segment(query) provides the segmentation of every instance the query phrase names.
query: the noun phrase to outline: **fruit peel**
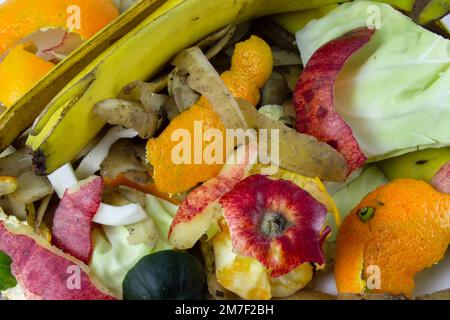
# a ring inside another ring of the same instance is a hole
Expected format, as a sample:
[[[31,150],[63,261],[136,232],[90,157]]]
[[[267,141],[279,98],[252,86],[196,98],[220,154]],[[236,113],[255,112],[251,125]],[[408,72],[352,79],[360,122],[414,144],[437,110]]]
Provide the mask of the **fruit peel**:
[[[450,196],[436,191],[427,182],[411,179],[398,179],[379,187],[364,198],[343,221],[337,239],[336,261],[334,270],[338,292],[364,294],[369,288],[371,293],[387,293],[393,295],[405,295],[411,299],[415,287],[414,278],[417,273],[438,263],[444,256],[450,242],[450,217],[448,213],[450,209]],[[359,213],[366,208],[370,208],[374,210],[371,218],[367,221],[361,220]],[[377,274],[382,278],[378,286],[369,286],[369,280],[375,279]],[[373,273],[373,266],[377,267],[380,272]]]
[[[30,227],[20,223],[17,219],[12,218],[8,218],[0,212],[0,250],[9,255],[12,261],[12,272],[20,286],[25,290],[25,294],[28,299],[61,300],[115,300],[115,298],[107,293],[107,292],[97,280],[89,275],[89,270],[84,264],[70,256],[66,255],[58,249],[52,246],[44,239],[36,235]],[[71,283],[69,277],[74,275],[75,271],[79,276],[79,290],[72,290],[68,288],[68,284]]]
[[[223,213],[231,234],[234,251],[242,255],[255,258],[271,271],[271,277],[277,277],[286,274],[306,261],[322,266],[325,262],[322,245],[330,230],[324,227],[327,209],[308,193],[290,181],[284,180],[273,180],[263,175],[253,175],[241,181],[229,192],[222,197],[220,201],[223,207]]]
[[[93,219],[100,205],[103,188],[103,181],[101,177],[94,177],[79,185],[79,189],[73,192],[67,189],[55,212],[52,229],[52,243],[67,253],[88,264],[91,258],[93,247],[92,243]]]
[[[439,191],[445,193],[450,194],[450,161],[449,161],[439,170],[433,178],[431,182],[432,185]]]
[[[375,31],[367,28],[358,28],[324,45],[316,51],[306,65],[295,90],[293,100],[297,115],[296,128],[299,132],[311,135],[327,143],[339,151],[346,158],[348,165],[348,174],[362,166],[367,159],[360,147],[350,127],[334,109],[334,85],[341,70],[350,57],[370,40]]]
[[[192,0],[169,0],[124,37],[108,49],[71,81],[52,101],[45,112],[45,117],[34,124],[47,134],[32,135],[27,142],[40,157],[36,158],[37,166],[44,173],[50,173],[65,163],[70,162],[104,126],[104,122],[98,120],[92,112],[94,103],[117,95],[118,89],[133,81],[147,79],[155,74],[175,55],[185,48],[193,45],[202,38],[226,25],[242,22],[256,17],[316,7],[319,4],[308,1],[274,0],[255,1],[251,0],[242,0],[231,2],[227,0],[214,1]],[[85,91],[80,90],[79,82],[89,74],[96,78]],[[63,121],[48,121],[58,109],[64,116]],[[69,132],[72,137],[71,143],[67,144],[64,139]],[[125,68],[130,72],[124,73],[120,71]],[[111,24],[108,31],[117,25]],[[130,52],[133,52],[133,59],[130,59]],[[148,45],[142,46],[143,41]],[[166,41],[171,38],[175,41]],[[3,145],[2,138],[0,144]]]
[[[449,58],[448,51],[449,40],[418,25],[401,12],[386,4],[369,1],[353,1],[341,5],[324,17],[310,23],[296,35],[304,65],[316,50],[326,43],[355,28],[367,26],[368,12],[376,8],[379,14],[368,22],[377,29],[372,39],[346,63],[335,84],[335,109],[352,129],[353,133],[365,155],[372,162],[427,148],[450,146],[448,131],[448,124],[450,120],[450,113],[446,112],[450,106],[446,95],[450,78],[450,70],[447,63]]]
[[[179,249],[184,249],[191,248],[220,216],[221,212],[221,208],[217,203],[221,196],[232,189],[235,185],[247,175],[253,165],[256,161],[258,147],[256,143],[241,146],[231,155],[222,169],[218,176],[209,180],[189,193],[185,200],[181,204],[173,221],[169,231],[169,240],[170,244]]]

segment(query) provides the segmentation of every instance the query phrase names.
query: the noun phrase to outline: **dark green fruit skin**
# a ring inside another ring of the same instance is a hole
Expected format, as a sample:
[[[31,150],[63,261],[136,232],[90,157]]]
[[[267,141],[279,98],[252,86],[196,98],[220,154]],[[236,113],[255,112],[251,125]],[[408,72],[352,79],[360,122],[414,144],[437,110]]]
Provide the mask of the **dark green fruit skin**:
[[[185,252],[179,252],[168,250],[148,255],[142,258],[127,274],[123,282],[123,296],[124,300],[198,300],[205,299],[207,291],[206,277],[206,273],[202,265],[198,259],[191,255]]]

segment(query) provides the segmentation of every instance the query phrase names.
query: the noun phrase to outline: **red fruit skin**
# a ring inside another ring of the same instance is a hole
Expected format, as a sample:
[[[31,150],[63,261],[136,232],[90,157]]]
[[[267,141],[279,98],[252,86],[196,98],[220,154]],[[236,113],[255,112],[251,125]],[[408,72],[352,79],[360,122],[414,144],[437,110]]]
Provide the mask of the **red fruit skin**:
[[[301,75],[296,87],[293,98],[293,102],[296,112],[296,130],[315,137],[319,140],[327,143],[340,152],[347,161],[350,173],[364,164],[367,159],[354,136],[351,128],[334,109],[334,85],[340,71],[350,57],[370,40],[375,31],[364,27],[356,29],[342,36],[327,43],[317,50],[310,59]]]
[[[219,200],[222,195],[232,189],[234,185],[242,179],[244,175],[244,167],[237,167],[232,169],[229,176],[218,176],[206,182],[190,192],[183,202],[180,205],[174,218],[171,226],[169,230],[169,238],[176,226],[181,223],[185,223],[190,221],[200,214],[213,202]]]
[[[217,177],[212,178],[190,192],[188,195],[180,205],[174,218],[168,233],[168,239],[171,235],[176,226],[182,223],[187,223],[194,219],[198,215],[204,212],[205,209],[212,203],[219,200],[222,195],[229,191],[240,181],[245,177],[252,158],[257,152],[257,144],[248,145],[248,151],[245,151],[244,158],[236,161],[242,161],[230,166],[228,170],[221,171]]]
[[[103,181],[101,177],[96,177],[81,186],[78,190],[70,194],[67,189],[55,212],[52,229],[52,243],[65,252],[82,261],[88,265],[93,251],[92,238],[93,223],[92,220],[100,205],[103,188]]]
[[[431,182],[432,186],[437,190],[443,193],[450,194],[450,161],[449,161],[439,170],[433,178]]]
[[[4,223],[0,222],[0,250],[6,253],[12,260],[11,268],[13,274],[18,282],[25,291],[27,298],[32,299],[55,300],[115,300],[115,298],[104,293],[95,287],[86,273],[79,266],[80,284],[80,289],[69,289],[68,283],[69,277],[74,276],[72,269],[78,265],[74,262],[69,260],[51,251],[40,245],[33,239],[25,235],[12,233],[5,227]]]
[[[230,230],[233,247],[233,252],[256,259],[272,272],[271,277],[277,277],[288,273],[303,263],[310,262],[323,265],[325,260],[322,248],[323,242],[329,233],[329,228],[324,228],[327,211],[324,205],[315,200],[311,195],[290,181],[284,180],[273,180],[261,175],[253,175],[239,182],[234,189],[223,196],[220,201],[223,207],[224,216]],[[262,232],[260,227],[263,217],[269,212],[282,214],[289,224],[282,234],[275,237],[270,237]],[[274,252],[273,249],[279,253],[278,257]]]

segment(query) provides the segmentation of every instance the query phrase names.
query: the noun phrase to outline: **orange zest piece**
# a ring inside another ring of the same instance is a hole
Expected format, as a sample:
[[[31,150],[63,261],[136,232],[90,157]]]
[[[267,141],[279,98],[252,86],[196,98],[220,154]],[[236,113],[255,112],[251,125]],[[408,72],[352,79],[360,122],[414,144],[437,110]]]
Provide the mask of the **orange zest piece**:
[[[201,97],[198,102],[189,109],[176,117],[158,138],[149,140],[147,146],[147,160],[154,166],[154,179],[159,190],[173,194],[187,191],[199,184],[217,175],[223,164],[208,164],[202,159],[200,164],[194,164],[193,157],[195,144],[200,142],[194,140],[194,121],[202,121],[203,134],[207,129],[219,129],[225,138],[225,128],[205,97]],[[253,35],[249,40],[237,44],[233,57],[231,70],[224,72],[221,76],[228,88],[235,97],[244,99],[255,106],[259,103],[261,95],[260,90],[271,74],[273,67],[272,49],[261,39]],[[175,164],[171,156],[172,150],[180,142],[171,140],[171,136],[178,129],[186,129],[191,135],[191,164]],[[202,141],[203,148],[214,143]],[[226,157],[225,143],[224,143],[222,160]]]
[[[199,183],[217,175],[221,169],[222,164],[205,164],[201,158],[200,163],[196,164],[194,155],[199,151],[194,147],[201,145],[203,151],[211,142],[204,141],[203,136],[208,129],[218,129],[223,137],[225,134],[225,128],[218,117],[211,109],[202,107],[194,104],[191,108],[174,118],[161,135],[156,139],[150,139],[147,144],[147,158],[154,167],[154,172],[153,177],[159,190],[171,194],[180,193],[190,189]],[[180,161],[172,158],[173,155],[180,158]],[[186,146],[186,151],[181,149],[182,145]],[[186,136],[178,136],[179,133]],[[187,155],[184,151],[191,153]],[[187,157],[184,162],[184,157]]]
[[[46,74],[53,68],[53,64],[38,57],[33,53],[26,50],[23,44],[12,49],[0,65],[0,77],[1,81],[0,92],[0,102],[7,107],[11,106],[27,92]]]
[[[346,217],[341,226],[337,239],[337,252],[335,270],[337,288],[340,293],[350,293],[363,294],[367,289],[371,292],[398,295],[402,294],[411,298],[414,290],[414,276],[423,269],[430,267],[442,259],[450,242],[450,195],[438,192],[425,182],[411,179],[402,179],[393,181],[380,187],[365,197],[357,207]],[[379,287],[372,288],[374,277],[380,276]],[[378,275],[376,275],[376,269],[380,270]]]
[[[258,88],[262,88],[272,73],[273,67],[273,60],[271,48],[267,44],[265,41],[256,36],[251,36],[249,40],[237,44],[232,59],[232,63],[231,72],[234,74],[239,74],[246,78],[250,83]]]
[[[233,55],[231,69],[221,74],[222,79],[234,97],[243,99],[255,106],[259,103],[261,96],[260,91],[271,75],[273,70],[273,58],[270,46],[263,40],[256,36],[252,36],[247,40],[237,44]],[[209,106],[206,99],[202,97],[199,104]]]
[[[53,28],[59,28],[68,29],[80,35],[83,39],[87,39],[93,35],[120,14],[111,0],[9,0],[0,5],[0,55],[12,47],[21,39],[33,33],[42,29]],[[79,20],[79,30],[67,24],[73,21],[76,27]],[[78,12],[80,17],[77,17]]]

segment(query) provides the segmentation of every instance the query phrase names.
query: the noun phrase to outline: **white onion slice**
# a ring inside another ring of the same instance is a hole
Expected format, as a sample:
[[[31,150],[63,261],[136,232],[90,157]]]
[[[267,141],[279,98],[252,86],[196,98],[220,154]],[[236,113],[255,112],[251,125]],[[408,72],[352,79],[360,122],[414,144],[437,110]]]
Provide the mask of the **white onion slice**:
[[[93,219],[93,222],[104,225],[113,226],[123,226],[137,223],[142,221],[148,218],[148,217],[144,209],[138,204],[134,203],[122,206],[114,206],[102,203],[101,203],[99,208],[96,214]]]
[[[135,130],[131,129],[126,129],[120,126],[116,126],[109,130],[108,132],[92,150],[85,156],[80,164],[76,170],[76,175],[80,180],[88,177],[94,174],[99,170],[101,164],[107,156],[112,145],[118,140],[124,138],[132,138],[137,136],[138,134]]]
[[[148,218],[146,211],[142,207],[141,205],[134,203],[122,206],[114,206],[102,203],[92,221],[103,225],[114,226],[123,226],[138,223]],[[48,176],[48,178],[59,198],[61,199],[67,189],[71,189],[77,186],[79,182],[70,163],[63,166]]]
[[[66,190],[71,188],[77,185],[78,181],[72,166],[70,163],[68,163],[58,169],[51,174],[47,176],[47,177],[51,184],[54,190],[57,194],[59,198],[62,198]]]

